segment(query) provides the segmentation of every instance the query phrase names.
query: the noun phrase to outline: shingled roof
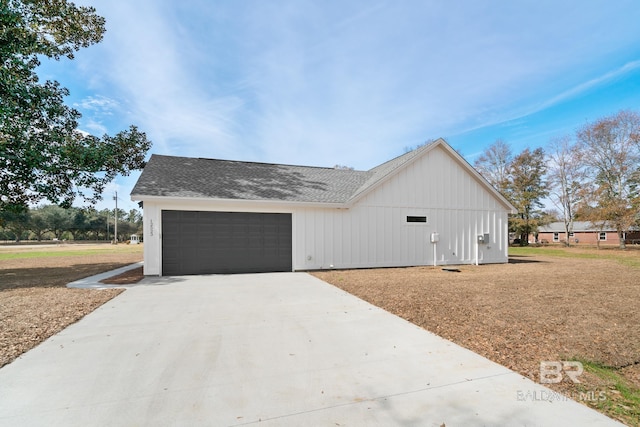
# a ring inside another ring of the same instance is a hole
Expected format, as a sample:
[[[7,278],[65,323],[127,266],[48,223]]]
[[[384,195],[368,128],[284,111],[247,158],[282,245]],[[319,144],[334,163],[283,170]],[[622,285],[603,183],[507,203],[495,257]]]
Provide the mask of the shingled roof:
[[[616,231],[616,227],[612,224],[608,222],[601,223],[597,221],[592,222],[586,221],[574,221],[572,225],[571,231],[576,232],[587,232],[610,231]],[[538,229],[539,232],[565,232],[565,226],[564,222],[553,222],[546,225],[540,226]]]
[[[439,139],[395,158],[367,171],[277,164],[157,155],[152,155],[131,193],[132,200],[143,200],[148,197],[194,198],[259,201],[280,201],[312,203],[344,204],[355,200],[425,152],[441,144],[447,146],[445,140]],[[504,198],[494,190],[498,198]],[[511,206],[505,199],[504,204]]]
[[[131,193],[133,199],[140,199],[146,196],[161,197],[231,199],[236,200],[271,200],[320,203],[345,203],[374,185],[394,170],[416,155],[418,150],[414,150],[368,171],[249,162],[156,155],[152,155]]]
[[[132,192],[132,197],[147,196],[249,200],[275,200],[301,202],[344,203],[371,176],[370,172],[337,169],[235,161],[210,159],[152,155]]]

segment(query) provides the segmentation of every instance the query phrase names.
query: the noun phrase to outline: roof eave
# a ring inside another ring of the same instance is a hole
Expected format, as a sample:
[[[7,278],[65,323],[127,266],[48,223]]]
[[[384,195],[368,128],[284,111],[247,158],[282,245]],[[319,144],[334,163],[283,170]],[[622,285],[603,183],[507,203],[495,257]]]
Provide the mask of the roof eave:
[[[131,201],[156,202],[184,202],[207,203],[250,205],[259,205],[267,207],[279,206],[282,207],[308,207],[335,208],[344,209],[349,207],[345,203],[337,202],[319,202],[297,201],[275,200],[264,199],[262,200],[238,199],[213,198],[209,197],[185,197],[163,196],[155,196],[136,194],[131,194]]]
[[[506,207],[510,214],[517,214],[518,212],[517,208],[503,195],[484,178],[473,166],[449,145],[444,140],[440,139],[437,142],[451,154],[458,162],[460,164],[471,173],[482,186],[491,193]]]

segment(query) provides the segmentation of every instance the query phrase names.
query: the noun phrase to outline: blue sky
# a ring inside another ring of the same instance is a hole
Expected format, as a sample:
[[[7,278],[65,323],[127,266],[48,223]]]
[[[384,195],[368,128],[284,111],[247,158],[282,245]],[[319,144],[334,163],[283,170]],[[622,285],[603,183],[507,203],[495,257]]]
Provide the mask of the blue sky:
[[[345,165],[367,170],[426,140],[443,137],[472,163],[485,147],[501,137],[517,152],[527,147],[545,146],[554,138],[574,133],[581,125],[624,109],[640,110],[640,3],[635,0],[582,1],[422,1],[190,0],[111,0],[102,2],[81,1],[77,4],[93,4],[106,20],[107,31],[104,42],[78,52],[75,60],[45,61],[40,70],[41,77],[58,80],[72,92],[67,101],[82,113],[81,129],[94,134],[114,133],[136,123],[155,144],[150,153],[319,166]],[[139,173],[117,179],[105,192],[105,201],[97,207],[113,207],[112,192],[119,191],[119,206],[128,209],[136,206],[128,197]]]

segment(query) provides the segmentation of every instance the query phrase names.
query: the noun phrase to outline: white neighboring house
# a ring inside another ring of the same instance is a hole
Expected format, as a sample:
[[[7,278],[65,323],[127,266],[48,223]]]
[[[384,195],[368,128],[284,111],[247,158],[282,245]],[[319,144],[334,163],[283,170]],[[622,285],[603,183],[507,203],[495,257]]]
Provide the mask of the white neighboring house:
[[[278,271],[488,263],[506,263],[508,259],[508,215],[516,209],[443,140],[440,139],[366,171],[153,155],[144,169],[131,194],[132,200],[143,201],[144,223],[144,274],[149,275],[168,275]]]

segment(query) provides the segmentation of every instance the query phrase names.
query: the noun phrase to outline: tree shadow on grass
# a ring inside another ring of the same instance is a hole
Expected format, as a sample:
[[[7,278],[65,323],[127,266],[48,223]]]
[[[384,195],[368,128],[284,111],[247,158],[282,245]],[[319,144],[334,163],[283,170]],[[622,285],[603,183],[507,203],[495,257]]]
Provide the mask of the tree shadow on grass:
[[[510,264],[531,263],[545,263],[545,261],[543,261],[532,259],[527,256],[517,255],[509,255],[508,259],[508,263]]]
[[[59,287],[65,287],[68,283],[91,276],[109,271],[132,264],[130,262],[118,263],[108,263],[76,264],[67,266],[53,267],[36,267],[5,269],[0,269],[0,291],[13,289],[34,288]]]

